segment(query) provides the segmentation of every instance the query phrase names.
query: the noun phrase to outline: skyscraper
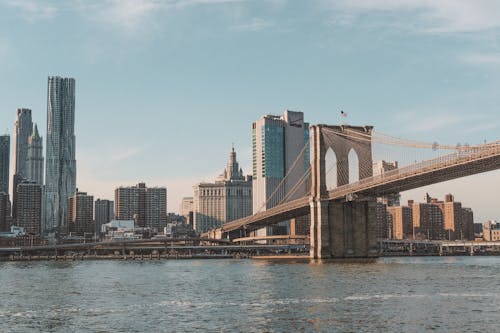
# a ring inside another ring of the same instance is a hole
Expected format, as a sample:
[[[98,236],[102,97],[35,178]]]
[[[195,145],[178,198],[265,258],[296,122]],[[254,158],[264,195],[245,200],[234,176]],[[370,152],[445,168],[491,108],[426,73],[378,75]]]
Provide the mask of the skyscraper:
[[[145,213],[146,221],[146,226],[154,229],[159,230],[165,227],[167,222],[167,189],[164,187],[155,187],[153,188],[148,188],[146,192],[146,209]]]
[[[28,167],[27,166],[28,153],[29,139],[31,137],[33,128],[32,117],[32,112],[30,109],[22,108],[17,108],[17,118],[15,123],[14,144],[14,174],[18,175],[26,179]]]
[[[44,160],[43,153],[43,138],[39,134],[38,129],[36,124],[35,124],[33,132],[28,141],[27,167],[27,171],[26,178],[29,180],[34,182],[39,185],[43,185],[43,164]]]
[[[139,207],[139,193],[142,192],[142,188],[145,188],[145,184],[142,183],[136,186],[125,187],[121,186],[115,189],[115,214],[117,220],[131,220],[133,219],[140,223],[143,221],[137,221],[138,217]]]
[[[0,138],[0,192],[4,192],[5,194],[9,194],[9,178],[10,156],[10,135],[2,135]]]
[[[17,108],[17,117],[15,122],[14,139],[14,170],[12,196],[12,216],[16,221],[18,212],[21,212],[18,208],[18,185],[26,181],[32,181],[41,186],[43,185],[43,155],[42,151],[43,147],[42,140],[39,136],[38,131],[35,124],[36,133],[33,134],[32,110],[25,108]],[[32,232],[35,229],[31,228]],[[38,228],[37,233],[40,232]]]
[[[304,122],[304,112],[285,110],[283,116],[267,115],[252,124],[253,161],[253,214],[274,207],[286,196],[291,200],[305,196],[308,190],[306,183],[296,189],[292,196],[291,191],[309,166],[309,124]],[[288,173],[283,188],[276,193],[277,188]],[[266,228],[266,234],[275,233],[272,229]]]
[[[7,231],[10,226],[11,205],[10,204],[9,195],[5,192],[0,191],[0,232]]]
[[[47,104],[47,132],[46,161],[45,212],[44,233],[54,231],[64,235],[67,231],[68,209],[68,198],[74,194],[76,189],[75,133],[74,135],[75,119],[75,80],[72,78],[64,78],[56,76],[48,77]]]
[[[115,212],[117,220],[129,220],[134,219],[136,223],[139,227],[144,227],[153,228],[158,230],[164,227],[166,224],[167,189],[164,187],[147,188],[145,183],[140,183],[136,186],[128,187],[120,187],[115,190]]]

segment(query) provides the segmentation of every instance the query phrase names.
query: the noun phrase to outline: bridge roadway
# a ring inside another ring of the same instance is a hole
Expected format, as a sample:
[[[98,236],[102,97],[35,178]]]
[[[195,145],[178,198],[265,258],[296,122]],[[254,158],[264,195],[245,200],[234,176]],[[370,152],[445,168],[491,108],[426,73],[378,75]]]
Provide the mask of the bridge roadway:
[[[288,241],[286,242],[293,241],[298,242],[302,241],[303,243],[309,241],[310,236],[306,235],[275,235],[271,236],[257,236],[238,238],[233,240],[233,243],[242,243],[260,241]]]
[[[473,148],[469,151],[465,150],[459,151],[437,158],[413,164],[409,166],[387,172],[383,174],[366,178],[354,183],[342,186],[328,192],[328,200],[342,200],[349,196],[355,197],[360,196],[370,196],[375,197],[405,191],[424,186],[484,172],[500,169],[500,143],[482,145],[481,149]],[[241,229],[253,230],[293,218],[310,214],[310,197],[304,197],[274,207],[262,212],[224,224],[222,227],[203,235],[209,237],[218,234],[222,234]]]

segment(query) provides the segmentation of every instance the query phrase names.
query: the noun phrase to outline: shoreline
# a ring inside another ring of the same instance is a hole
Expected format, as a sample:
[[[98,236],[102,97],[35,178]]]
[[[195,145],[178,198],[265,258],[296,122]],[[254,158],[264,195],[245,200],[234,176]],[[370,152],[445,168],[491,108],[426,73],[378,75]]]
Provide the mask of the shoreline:
[[[223,259],[233,259],[237,260],[244,259],[249,259],[258,261],[265,260],[277,261],[326,262],[338,262],[361,263],[375,262],[377,259],[381,258],[424,257],[487,257],[500,256],[500,254],[484,254],[472,256],[468,254],[442,255],[426,254],[428,255],[383,255],[378,257],[368,258],[340,258],[318,259],[313,259],[306,255],[237,255],[215,254],[189,255],[166,255],[163,254],[159,255],[74,255],[48,256],[48,255],[0,257],[0,262],[22,262],[45,261],[49,262],[54,261],[64,262],[81,261],[103,261],[107,260],[114,261],[133,261],[142,262],[166,260],[193,260],[206,259],[210,260]]]

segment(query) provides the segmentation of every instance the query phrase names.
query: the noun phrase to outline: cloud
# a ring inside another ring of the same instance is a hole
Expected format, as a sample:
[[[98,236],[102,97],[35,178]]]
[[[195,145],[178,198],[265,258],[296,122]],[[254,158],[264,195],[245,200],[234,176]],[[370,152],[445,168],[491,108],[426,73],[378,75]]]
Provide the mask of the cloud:
[[[458,60],[464,63],[474,65],[478,65],[482,66],[482,65],[498,67],[500,68],[500,53],[470,53],[466,54],[458,55]]]
[[[5,58],[10,54],[12,50],[11,46],[9,42],[0,38],[0,59],[4,59]]]
[[[133,145],[128,146],[100,147],[96,150],[90,146],[83,146],[77,150],[77,155],[76,157],[79,164],[80,170],[86,170],[96,178],[102,179],[108,177],[113,178],[117,173],[106,174],[101,171],[106,170],[114,170],[117,168],[123,168],[123,162],[124,162],[132,158],[136,158],[149,148],[149,145],[144,144],[144,145],[133,146]]]
[[[245,0],[116,0],[94,1],[85,1],[81,0],[74,8],[85,17],[90,20],[102,22],[129,32],[138,31],[144,29],[148,26],[154,25],[155,21],[152,20],[157,14],[172,10],[181,10],[188,7],[202,5],[216,5],[240,2]]]
[[[413,25],[408,23],[406,18],[400,18],[407,23],[406,26],[419,32],[432,33],[450,33],[473,32],[500,28],[500,2],[493,0],[477,0],[473,1],[467,0],[405,0],[407,1],[396,0],[322,0],[321,3],[323,7],[331,10],[335,13],[357,15],[373,12],[385,12],[406,14],[410,14],[416,18],[417,24]]]
[[[486,122],[475,125],[468,126],[465,130],[466,133],[472,133],[483,132],[492,130],[496,129],[500,129],[500,123],[496,122],[486,121]]]
[[[107,0],[96,2],[82,1],[75,5],[74,10],[81,13],[86,18],[92,21],[97,21],[108,24],[112,26],[121,28],[127,31],[137,30],[139,28],[157,11],[163,9],[166,3],[154,0]]]
[[[229,29],[236,31],[245,32],[253,32],[262,30],[274,26],[274,23],[270,21],[262,19],[263,18],[253,18],[250,22],[236,25],[233,26]]]
[[[276,8],[280,9],[284,8],[287,4],[288,2],[288,0],[268,0],[269,3]]]
[[[117,162],[125,160],[130,159],[130,158],[138,155],[144,151],[145,147],[141,146],[136,146],[138,147],[128,147],[124,149],[120,150],[114,150],[109,157],[110,161]]]
[[[477,114],[452,112],[445,110],[427,110],[423,111],[419,110],[410,110],[396,113],[395,120],[401,123],[401,128],[406,128],[405,132],[416,133],[432,132],[459,125],[466,125],[479,120],[485,117]]]
[[[35,22],[41,20],[50,20],[63,13],[79,13],[85,18],[91,21],[98,21],[116,27],[123,29],[128,32],[141,30],[155,22],[151,20],[156,14],[170,10],[180,10],[189,7],[203,5],[218,5],[242,2],[247,0],[78,0],[63,2],[57,4],[53,2],[45,0],[0,0],[6,6],[19,11],[23,18],[31,22]]]
[[[4,0],[4,4],[9,7],[16,9],[20,11],[24,19],[28,21],[33,22],[41,20],[48,20],[53,18],[57,15],[58,11],[57,7],[52,4],[45,1],[31,0]]]
[[[245,0],[177,0],[175,1],[170,1],[170,4],[172,4],[179,8],[196,5],[204,5],[223,4],[241,2],[247,1]]]

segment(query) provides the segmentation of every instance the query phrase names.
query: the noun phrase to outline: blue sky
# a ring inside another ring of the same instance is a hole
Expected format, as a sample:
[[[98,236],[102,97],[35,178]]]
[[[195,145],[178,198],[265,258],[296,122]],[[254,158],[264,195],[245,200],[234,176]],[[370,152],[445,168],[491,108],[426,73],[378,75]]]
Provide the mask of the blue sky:
[[[496,1],[338,0],[166,0],[40,1],[0,0],[0,130],[12,134],[16,107],[29,107],[44,137],[46,124],[46,85],[48,75],[70,76],[76,78],[76,119],[78,187],[99,197],[112,199],[115,187],[145,181],[150,185],[168,186],[169,211],[177,211],[180,198],[192,194],[192,185],[202,180],[209,181],[223,170],[233,142],[245,172],[251,172],[251,123],[263,114],[281,114],[285,108],[302,110],[310,123],[340,123],[339,110],[346,110],[350,124],[372,124],[378,132],[429,142],[474,144],[499,139],[500,119],[500,4]],[[441,198],[447,192],[474,209],[477,221],[499,217],[500,170],[408,192],[404,196],[420,200],[426,191]]]

